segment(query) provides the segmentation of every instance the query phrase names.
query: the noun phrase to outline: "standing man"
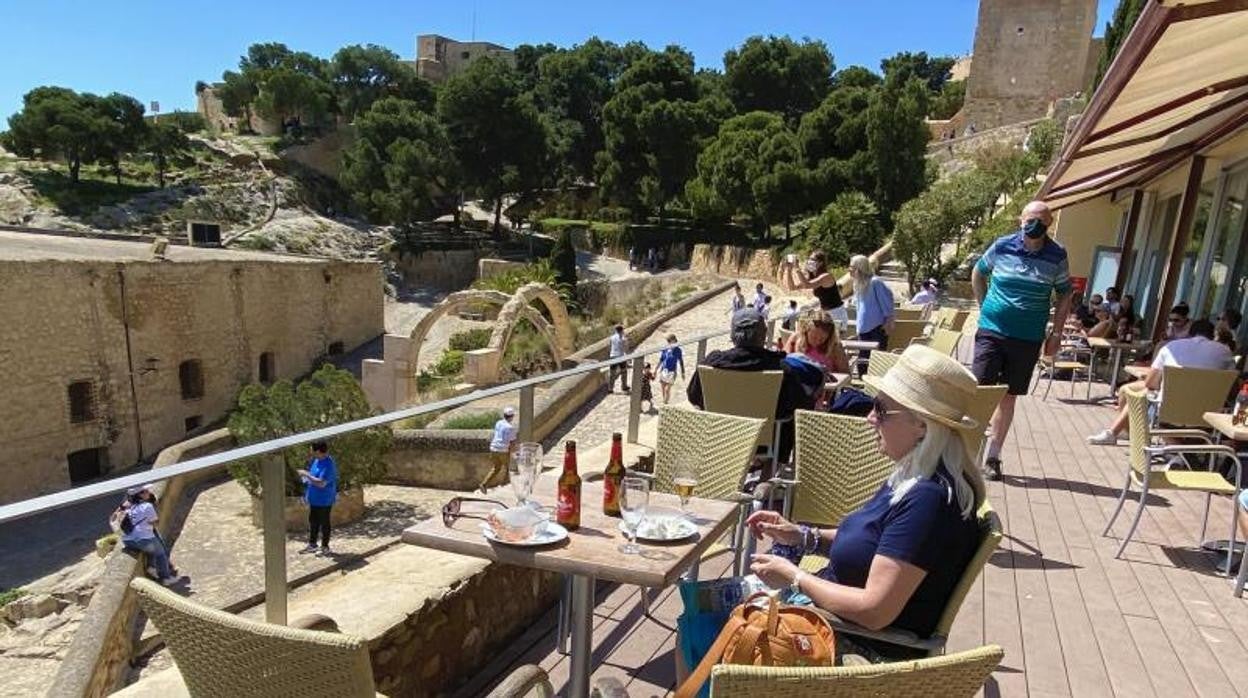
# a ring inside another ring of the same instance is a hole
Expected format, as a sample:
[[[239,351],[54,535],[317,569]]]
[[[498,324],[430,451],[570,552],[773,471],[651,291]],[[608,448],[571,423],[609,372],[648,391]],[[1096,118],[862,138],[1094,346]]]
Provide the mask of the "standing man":
[[[306,486],[305,499],[309,507],[309,545],[299,552],[308,553],[316,552],[322,556],[330,556],[331,515],[332,507],[335,502],[338,482],[338,475],[335,461],[328,453],[327,443],[323,440],[311,443],[311,451],[308,468],[296,470]],[[319,534],[321,542],[318,553],[316,543]]]
[[[995,240],[972,271],[972,287],[981,310],[974,348],[973,371],[980,385],[1007,384],[1008,389],[992,418],[984,474],[987,479],[999,480],[1001,476],[1001,449],[1012,422],[1017,397],[1026,393],[1034,367],[1042,349],[1047,357],[1056,353],[1071,304],[1072,292],[1066,250],[1046,234],[1053,218],[1046,204],[1035,200],[1025,207],[1020,218],[1021,229]],[[1055,306],[1052,331],[1047,330],[1050,308]]]
[[[489,445],[491,464],[491,471],[479,485],[480,491],[484,493],[490,488],[504,481],[504,474],[508,473],[508,465],[518,434],[518,428],[515,423],[515,408],[508,406],[503,409],[501,418],[495,422],[493,436]]]
[[[623,324],[617,324],[609,340],[609,360],[624,356],[628,353],[628,346],[624,331]],[[617,377],[618,377],[623,392],[628,393],[630,389],[627,382],[628,365],[624,363],[610,365],[609,374],[608,393],[613,392]]]
[[[756,284],[755,290],[756,292],[752,303],[752,307],[761,314],[764,306],[767,304],[767,295],[765,292],[764,284],[760,282]]]

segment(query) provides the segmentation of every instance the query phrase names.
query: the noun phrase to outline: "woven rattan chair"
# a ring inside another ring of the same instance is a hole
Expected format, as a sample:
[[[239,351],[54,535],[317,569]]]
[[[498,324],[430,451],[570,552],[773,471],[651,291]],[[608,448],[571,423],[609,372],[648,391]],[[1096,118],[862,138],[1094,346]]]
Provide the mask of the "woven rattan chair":
[[[1008,385],[991,385],[989,386],[977,386],[975,398],[967,409],[967,416],[974,420],[980,427],[977,453],[970,454],[974,463],[982,462],[983,451],[991,419],[998,405],[1008,390]]]
[[[865,375],[880,377],[884,375],[899,359],[900,355],[887,352],[877,351],[873,351],[870,356]],[[875,393],[874,389],[862,383],[857,383],[856,386],[873,396]]]
[[[759,437],[758,445],[766,447],[773,459],[777,456],[779,431],[774,417],[783,379],[783,371],[737,371],[698,365],[697,370],[702,387],[706,411],[729,415],[763,419],[764,425]]]
[[[845,516],[859,508],[872,497],[893,469],[893,463],[879,451],[874,429],[864,418],[800,410],[795,413],[796,431],[794,479],[781,482],[785,489],[785,514],[792,520],[828,527],[836,527]],[[804,558],[800,565],[809,571],[817,571],[827,565],[826,557],[812,555]]]
[[[298,696],[305,698],[352,696],[382,696],[375,691],[367,640],[350,635],[264,623],[202,606],[142,577],[129,583],[142,609],[161,632],[174,659],[186,695],[236,697]],[[489,698],[553,698],[554,691],[544,670],[527,664],[515,670],[489,694]],[[295,622],[307,627],[334,627],[333,622],[321,615]]]
[[[1140,503],[1134,518],[1114,557],[1121,556],[1134,533],[1142,515],[1150,491],[1171,490],[1202,492],[1206,494],[1202,527],[1198,544],[1204,540],[1212,494],[1234,495],[1237,500],[1242,484],[1240,463],[1234,449],[1227,445],[1205,444],[1153,445],[1152,440],[1155,435],[1187,435],[1188,430],[1153,430],[1149,424],[1146,395],[1142,387],[1132,386],[1122,391],[1127,402],[1130,436],[1129,461],[1125,482],[1114,512],[1110,518],[1102,535],[1108,535],[1126,500],[1133,485],[1140,487]],[[1186,471],[1170,469],[1164,461],[1170,456],[1202,455],[1217,459],[1223,459],[1233,466],[1235,484],[1228,483],[1221,473],[1204,471]],[[1232,506],[1227,570],[1229,575],[1236,536],[1235,507]]]
[[[913,340],[925,337],[929,330],[930,326],[928,322],[920,320],[906,320],[898,319],[894,324],[893,330],[888,336],[888,350],[900,354]]]
[[[1203,418],[1204,413],[1222,411],[1237,375],[1237,371],[1166,366],[1163,370],[1162,387],[1162,398],[1157,408],[1156,422],[1178,428],[1207,429],[1208,425]]]
[[[900,307],[895,310],[897,321],[916,321],[925,320],[925,315],[927,312],[926,306],[914,306],[907,304]]]
[[[952,315],[946,326],[946,329],[962,333],[965,328],[971,312],[967,310],[952,310]]]
[[[961,333],[946,329],[936,327],[927,338],[916,338],[910,343],[923,343],[936,350],[951,357],[956,356],[957,349],[961,338]]]
[[[981,537],[980,543],[953,591],[931,636],[927,638],[921,638],[909,631],[892,628],[886,628],[878,631],[869,629],[825,613],[833,627],[836,631],[886,642],[925,651],[930,655],[943,654],[948,637],[959,610],[971,588],[985,565],[998,546],[1003,534],[1003,528],[999,517],[985,498],[976,512]]]
[[[975,695],[1003,658],[1004,652],[999,646],[991,645],[949,655],[916,660],[869,665],[821,668],[784,667],[778,668],[736,664],[719,664],[712,669],[710,695],[714,698],[754,698],[760,696],[775,698],[925,698],[932,696],[947,698],[962,698]]]

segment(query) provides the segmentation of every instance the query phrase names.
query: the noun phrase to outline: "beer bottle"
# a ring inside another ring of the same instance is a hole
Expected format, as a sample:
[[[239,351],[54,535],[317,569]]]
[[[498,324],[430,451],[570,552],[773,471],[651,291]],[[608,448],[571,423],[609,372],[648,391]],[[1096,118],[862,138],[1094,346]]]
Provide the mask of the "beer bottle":
[[[620,517],[620,490],[625,473],[622,452],[622,434],[614,433],[612,437],[612,444],[608,463],[603,474],[603,511],[605,515]]]
[[[581,506],[581,479],[577,473],[576,445],[575,441],[569,440],[565,444],[564,470],[558,481],[557,500],[557,523],[569,530],[573,530],[579,527]]]

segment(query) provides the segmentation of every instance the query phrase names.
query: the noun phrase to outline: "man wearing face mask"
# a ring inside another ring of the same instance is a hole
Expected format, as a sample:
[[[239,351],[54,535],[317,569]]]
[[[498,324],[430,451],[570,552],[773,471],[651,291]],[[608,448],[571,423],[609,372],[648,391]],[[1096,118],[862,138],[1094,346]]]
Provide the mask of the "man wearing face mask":
[[[996,240],[979,260],[972,272],[972,286],[981,311],[974,347],[973,371],[980,385],[1007,384],[1008,390],[991,419],[991,434],[985,462],[985,478],[995,480],[1001,477],[1001,449],[1012,422],[1017,396],[1026,394],[1034,367],[1041,351],[1048,357],[1056,353],[1071,304],[1072,292],[1066,250],[1046,234],[1053,216],[1044,202],[1033,201],[1025,207],[1020,218],[1021,229]],[[1052,330],[1047,332],[1050,308],[1055,306]]]

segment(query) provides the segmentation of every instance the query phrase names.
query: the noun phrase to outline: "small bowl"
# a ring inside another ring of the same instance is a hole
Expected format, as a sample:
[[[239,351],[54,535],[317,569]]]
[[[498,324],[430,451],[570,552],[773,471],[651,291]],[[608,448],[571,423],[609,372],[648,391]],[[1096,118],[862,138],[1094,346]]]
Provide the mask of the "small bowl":
[[[506,542],[518,542],[528,540],[543,529],[548,519],[547,515],[525,506],[493,511],[488,517],[491,528],[499,540]]]

